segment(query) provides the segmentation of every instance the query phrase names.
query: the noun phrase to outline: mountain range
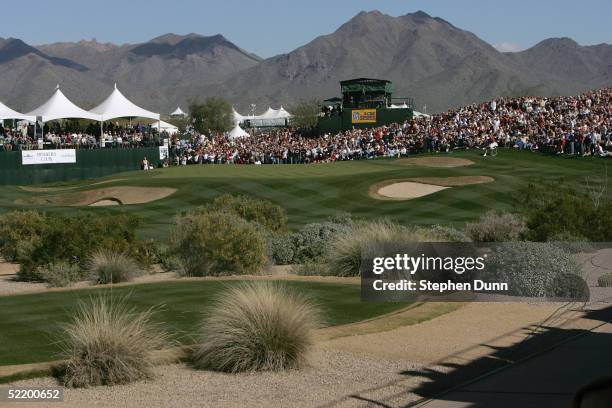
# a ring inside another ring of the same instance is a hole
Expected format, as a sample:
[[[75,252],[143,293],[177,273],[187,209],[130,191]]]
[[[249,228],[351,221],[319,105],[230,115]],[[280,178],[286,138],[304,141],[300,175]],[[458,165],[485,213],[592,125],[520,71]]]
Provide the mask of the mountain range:
[[[203,99],[209,96],[222,96],[243,112],[253,102],[261,112],[269,105],[289,107],[299,99],[326,98],[339,95],[339,81],[360,76],[393,80],[396,98],[414,98],[417,109],[432,112],[503,96],[535,95],[548,96],[578,93],[587,90],[612,85],[612,44],[582,46],[568,38],[547,39],[524,51],[504,54],[470,32],[463,30],[440,18],[431,16],[421,11],[396,17],[373,11],[360,13],[330,34],[320,36],[291,52],[264,59],[239,47],[220,34],[212,36],[166,34],[144,43],[119,45],[89,41],[57,43],[34,46],[15,38],[0,39],[0,100],[15,109],[27,112],[48,99],[57,83],[69,98],[86,109],[92,108],[111,92],[113,82],[133,101],[148,109],[168,113],[180,104],[184,109],[193,98]]]

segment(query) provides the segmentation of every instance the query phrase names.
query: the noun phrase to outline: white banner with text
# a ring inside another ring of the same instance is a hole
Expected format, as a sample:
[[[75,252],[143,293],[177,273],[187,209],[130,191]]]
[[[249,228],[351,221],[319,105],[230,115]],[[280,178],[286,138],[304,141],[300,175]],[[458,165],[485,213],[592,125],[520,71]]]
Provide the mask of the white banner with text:
[[[76,150],[72,149],[63,149],[61,150],[36,150],[22,151],[22,165],[49,164],[76,163]]]

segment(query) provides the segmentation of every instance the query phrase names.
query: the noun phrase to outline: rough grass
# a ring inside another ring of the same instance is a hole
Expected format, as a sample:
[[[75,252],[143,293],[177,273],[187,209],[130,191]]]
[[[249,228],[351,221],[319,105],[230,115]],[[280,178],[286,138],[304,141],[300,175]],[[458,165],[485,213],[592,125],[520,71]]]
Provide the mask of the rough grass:
[[[129,281],[138,276],[144,274],[144,270],[140,267],[138,263],[126,254],[118,252],[112,252],[108,250],[100,250],[93,253],[89,261],[88,266],[89,273],[96,282],[101,284],[116,283]]]
[[[150,352],[162,348],[167,342],[167,335],[156,325],[152,322],[152,309],[141,312],[127,306],[125,298],[92,297],[88,302],[81,302],[72,321],[63,327],[61,343],[67,363],[60,371],[60,380],[66,387],[87,387],[92,386],[124,384],[150,377],[152,364]]]
[[[309,349],[313,343],[313,330],[319,326],[320,318],[319,309],[306,297],[300,293],[270,282],[249,282],[227,290],[216,302],[203,322],[200,331],[201,342],[196,346],[193,356],[194,365],[199,368],[230,372],[281,370],[301,367],[306,362]]]

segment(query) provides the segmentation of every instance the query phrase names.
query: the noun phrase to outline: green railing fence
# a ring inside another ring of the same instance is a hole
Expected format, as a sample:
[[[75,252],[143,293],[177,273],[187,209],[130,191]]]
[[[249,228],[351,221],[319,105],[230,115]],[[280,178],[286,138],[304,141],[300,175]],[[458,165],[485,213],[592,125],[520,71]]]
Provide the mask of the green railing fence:
[[[101,149],[86,150],[88,149],[76,149],[76,163],[62,164],[38,164],[22,165],[22,153],[18,151],[4,152],[0,151],[0,185],[23,185],[45,183],[101,177],[121,172],[140,169],[140,164],[145,156],[150,162],[156,165],[160,161],[159,148],[152,148]]]

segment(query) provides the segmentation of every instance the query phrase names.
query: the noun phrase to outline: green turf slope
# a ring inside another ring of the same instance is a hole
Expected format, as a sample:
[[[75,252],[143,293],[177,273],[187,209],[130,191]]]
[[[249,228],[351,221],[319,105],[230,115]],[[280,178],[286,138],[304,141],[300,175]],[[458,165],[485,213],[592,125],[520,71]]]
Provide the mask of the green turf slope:
[[[0,297],[0,365],[21,364],[54,360],[59,358],[58,334],[61,324],[67,322],[78,304],[79,299],[85,300],[94,295],[99,294],[110,295],[110,289],[90,289]],[[196,328],[212,298],[220,293],[229,285],[234,285],[240,281],[191,281],[145,284],[112,288],[112,294],[119,297],[129,295],[129,303],[142,311],[154,306],[157,310],[156,319],[182,344],[193,344]],[[406,303],[383,303],[361,302],[359,285],[305,282],[287,282],[288,285],[308,295],[323,309],[325,324],[330,326],[355,322],[371,318],[406,307]]]
[[[236,165],[212,165],[176,167],[145,172],[141,171],[119,174],[103,179],[62,184],[76,188],[67,191],[76,191],[90,188],[122,185],[175,187],[179,190],[168,198],[147,204],[107,208],[107,211],[124,211],[137,214],[144,218],[143,236],[161,239],[166,237],[175,213],[201,205],[220,193],[239,193],[250,194],[274,201],[287,210],[291,227],[295,228],[307,223],[319,221],[338,212],[349,212],[355,217],[368,219],[388,216],[398,222],[420,224],[449,223],[458,226],[477,217],[488,209],[509,209],[514,205],[515,193],[522,184],[540,179],[553,180],[563,179],[578,186],[584,185],[585,177],[601,177],[607,159],[550,156],[524,151],[502,150],[496,158],[483,158],[476,151],[452,153],[452,157],[468,158],[476,162],[473,166],[450,168],[434,168],[400,165],[392,159],[346,162],[310,165],[270,165],[258,166]],[[368,188],[374,183],[389,179],[425,176],[437,177],[460,176],[492,176],[496,181],[492,183],[452,188],[424,197],[408,201],[379,201],[368,196]],[[26,192],[15,186],[1,186],[0,191],[0,211],[22,208],[37,208],[52,211],[75,211],[75,207],[27,206],[15,204],[15,200],[35,195],[56,194],[61,192],[45,193]],[[128,179],[90,187],[94,181]],[[85,208],[86,211],[106,211],[100,208]],[[612,188],[608,188],[608,194],[612,194]]]

